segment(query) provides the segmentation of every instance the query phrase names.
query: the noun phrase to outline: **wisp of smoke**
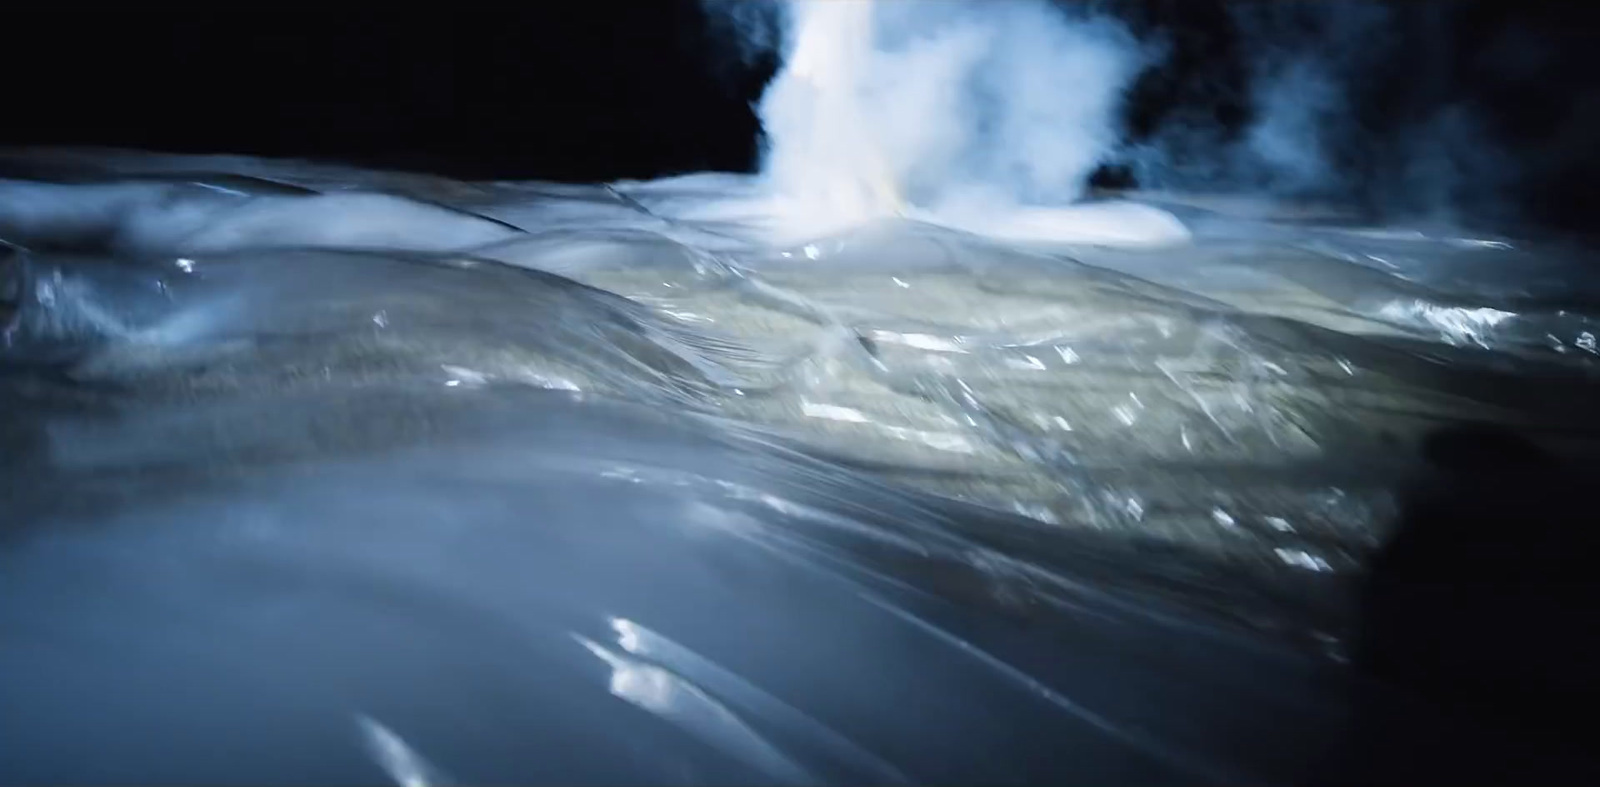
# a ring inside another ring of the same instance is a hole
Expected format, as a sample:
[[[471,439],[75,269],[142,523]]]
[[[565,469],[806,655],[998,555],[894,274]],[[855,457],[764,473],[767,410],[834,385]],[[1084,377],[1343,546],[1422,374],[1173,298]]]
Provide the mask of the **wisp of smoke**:
[[[1348,0],[1336,3],[1275,3],[1245,1],[1227,4],[1223,14],[1234,53],[1198,53],[1206,63],[1234,57],[1243,76],[1240,84],[1211,84],[1206,91],[1245,106],[1248,118],[1238,126],[1221,122],[1211,106],[1165,106],[1165,119],[1125,145],[1113,160],[1128,169],[1141,187],[1162,190],[1240,192],[1279,198],[1323,198],[1363,204],[1384,219],[1452,223],[1478,215],[1501,215],[1508,208],[1498,198],[1516,174],[1485,124],[1482,110],[1451,95],[1440,72],[1450,68],[1449,4],[1417,10],[1377,0]],[[1186,73],[1173,76],[1192,82],[1206,77]]]
[[[875,3],[868,0],[789,0],[783,66],[758,106],[767,140],[762,172],[790,223],[815,233],[898,214],[996,234],[1044,239],[1126,243],[1167,242],[1187,236],[1175,219],[1159,210],[1126,205],[1072,211],[1065,207],[1081,196],[1089,176],[1118,145],[1121,100],[1129,84],[1147,62],[1150,54],[1115,20],[1081,11],[1068,11],[1038,0],[985,0],[981,2]]]
[[[783,66],[758,105],[766,139],[762,178],[781,201],[786,223],[803,235],[898,213],[993,234],[1120,243],[1184,238],[1172,217],[1128,207],[1066,210],[1101,164],[1115,164],[1144,189],[1239,192],[1272,197],[1354,199],[1395,218],[1449,220],[1458,206],[1491,202],[1512,176],[1475,109],[1456,101],[1436,101],[1403,119],[1372,104],[1409,40],[1426,42],[1440,35],[1407,28],[1408,17],[1380,0],[1333,3],[1235,3],[1219,13],[1233,48],[1197,53],[1205,63],[1236,57],[1240,81],[1199,90],[1246,108],[1243,123],[1224,122],[1213,106],[1169,106],[1155,127],[1125,140],[1125,105],[1134,82],[1172,53],[1160,29],[1134,34],[1106,8],[1137,16],[1160,8],[1133,0],[1067,8],[1041,0],[938,0],[934,2],[873,2],[869,0],[707,0],[723,28],[738,30],[738,52],[780,50]],[[1208,79],[1174,64],[1167,77],[1196,85]]]
[[[1362,82],[1386,51],[1389,13],[1381,4],[1367,0],[1353,0],[1343,3],[1236,3],[1227,7],[1222,16],[1230,30],[1211,32],[1228,37],[1238,51],[1197,53],[1204,62],[1215,63],[1227,57],[1237,58],[1243,84],[1212,84],[1210,93],[1246,106],[1248,118],[1241,126],[1225,124],[1206,106],[1163,106],[1167,117],[1150,132],[1129,142],[1118,158],[1133,171],[1141,187],[1164,189],[1246,191],[1283,196],[1322,195],[1342,191],[1357,174],[1351,163],[1352,147],[1362,134],[1352,117],[1351,84]],[[1190,81],[1207,79],[1206,75],[1183,73],[1173,77]]]
[[[1364,0],[1335,4],[1244,4],[1230,9],[1249,61],[1250,94],[1254,117],[1233,162],[1241,172],[1241,184],[1282,194],[1302,194],[1344,190],[1348,174],[1342,164],[1357,129],[1353,128],[1350,88],[1380,60],[1387,44],[1384,33],[1391,21],[1386,7]]]

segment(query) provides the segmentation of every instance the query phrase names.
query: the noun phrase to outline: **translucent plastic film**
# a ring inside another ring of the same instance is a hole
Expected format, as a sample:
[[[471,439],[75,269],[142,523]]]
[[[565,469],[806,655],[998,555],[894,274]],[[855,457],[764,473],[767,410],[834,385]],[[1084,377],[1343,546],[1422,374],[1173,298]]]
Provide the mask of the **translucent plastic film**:
[[[1233,559],[1322,573],[1353,566],[1386,519],[1388,460],[1440,424],[1478,420],[1537,422],[1581,417],[1574,402],[1538,403],[1600,364],[1592,319],[1558,255],[1507,241],[1231,216],[1226,207],[1181,206],[1195,239],[1163,249],[1015,246],[906,219],[801,242],[774,246],[741,182],[706,179],[609,188],[504,184],[473,185],[254,162],[126,159],[93,162],[121,176],[106,184],[6,181],[0,227],[16,246],[6,265],[9,359],[59,365],[76,380],[140,381],[141,390],[266,392],[271,386],[372,384],[529,385],[681,407],[719,425],[781,437],[894,482],[1068,528],[1112,529]],[[1536,392],[1498,378],[1525,366],[1553,379]]]
[[[1159,247],[1005,242],[904,217],[805,240],[782,237],[753,187],[732,176],[609,186],[482,184],[246,160],[30,154],[26,176],[0,181],[0,356],[8,549],[1,598],[49,591],[67,612],[6,604],[3,621],[52,643],[116,642],[141,626],[192,626],[195,639],[134,637],[150,692],[182,676],[217,692],[190,692],[173,714],[206,716],[237,691],[279,692],[278,721],[310,739],[361,740],[347,774],[338,747],[319,749],[333,779],[375,768],[402,784],[527,779],[495,765],[533,705],[631,739],[635,759],[612,759],[583,779],[648,782],[672,732],[708,747],[679,761],[684,778],[791,782],[994,778],[983,746],[937,747],[926,740],[982,740],[1024,782],[1068,740],[1084,740],[1078,766],[1125,781],[1301,781],[1291,766],[1335,735],[1338,713],[1284,708],[1273,682],[1305,688],[1304,651],[1339,656],[1351,584],[1395,517],[1398,490],[1429,434],[1462,423],[1584,435],[1592,416],[1582,393],[1600,365],[1594,313],[1562,250],[1510,239],[1400,232],[1159,199],[1106,206],[1099,218],[1160,215],[1186,229]],[[1009,620],[1039,618],[1080,644],[1073,657],[994,640],[953,609]],[[1241,758],[1217,753],[1261,730],[1200,721],[1253,702],[1261,725],[1294,716],[1303,739]],[[1015,692],[1047,741],[1008,735],[955,708],[982,692]],[[382,703],[384,681],[412,681],[432,664],[449,664],[430,713]],[[12,657],[1,673],[62,680],[77,663]],[[913,695],[926,704],[932,739],[883,717]],[[562,779],[561,753],[581,747],[575,730],[554,730],[536,746]],[[1124,696],[1142,684],[1184,699],[1187,716]],[[1151,647],[1088,646],[1110,619]],[[401,649],[370,681],[347,672],[373,648]],[[270,668],[246,657],[264,647],[299,654]],[[85,571],[104,578],[110,596],[64,580]],[[443,731],[478,723],[470,743]],[[75,680],[113,679],[83,664]],[[47,738],[50,720],[20,726]]]

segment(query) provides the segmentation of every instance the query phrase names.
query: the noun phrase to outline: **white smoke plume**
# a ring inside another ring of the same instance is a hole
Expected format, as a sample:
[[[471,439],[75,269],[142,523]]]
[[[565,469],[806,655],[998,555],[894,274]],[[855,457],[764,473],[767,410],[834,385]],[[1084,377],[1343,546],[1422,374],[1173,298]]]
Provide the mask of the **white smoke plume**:
[[[957,224],[1011,227],[1032,234],[1080,234],[1084,223],[1064,214],[1041,214],[1038,209],[1069,204],[1081,196],[1089,176],[1120,143],[1120,104],[1129,85],[1151,56],[1117,21],[1088,11],[1064,9],[1039,0],[949,0],[927,3],[858,0],[791,0],[784,7],[783,65],[758,107],[767,141],[761,172],[798,220],[819,230],[905,212]],[[1158,234],[1175,232],[1169,221],[1144,214]],[[1101,213],[1093,223],[1107,225],[1113,214]]]
[[[1489,111],[1450,89],[1448,40],[1452,6],[1417,8],[1385,0],[1306,3],[1194,0],[1216,7],[1180,34],[1189,59],[1174,63],[1174,31],[1194,20],[1158,0],[1093,0],[1084,4],[1036,0],[704,0],[722,29],[733,30],[742,62],[759,50],[784,63],[758,106],[767,140],[762,170],[769,183],[818,225],[910,210],[971,220],[981,207],[987,224],[1005,207],[1060,206],[1079,198],[1091,173],[1107,164],[1142,188],[1357,201],[1390,218],[1452,220],[1459,207],[1468,213],[1503,213],[1502,196],[1519,181],[1519,167],[1495,137]],[[1129,123],[1145,78],[1172,94],[1155,100],[1156,120],[1135,133]],[[836,66],[820,89],[814,79],[820,61]],[[1508,50],[1526,61],[1532,50],[1525,42]],[[1372,100],[1385,91],[1401,95],[1397,103]],[[1560,161],[1581,157],[1564,153],[1544,157]]]

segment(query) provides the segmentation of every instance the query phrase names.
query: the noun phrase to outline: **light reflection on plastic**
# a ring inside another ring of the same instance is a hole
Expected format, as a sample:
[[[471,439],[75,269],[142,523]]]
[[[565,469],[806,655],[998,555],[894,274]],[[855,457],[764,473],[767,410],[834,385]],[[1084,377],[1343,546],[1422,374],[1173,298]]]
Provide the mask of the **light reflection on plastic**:
[[[1127,405],[1118,405],[1112,408],[1113,415],[1125,426],[1133,426],[1139,418],[1133,408]]]
[[[396,733],[375,719],[362,715],[356,719],[370,755],[399,787],[427,787],[443,783],[436,771],[409,745]]]
[[[885,431],[898,439],[913,441],[934,449],[953,453],[972,454],[977,452],[976,446],[964,436],[958,434],[915,430],[902,427],[885,427]]]
[[[784,783],[809,783],[813,781],[810,775],[727,708],[695,684],[665,668],[610,649],[574,633],[572,638],[611,669],[608,687],[612,695],[674,724],[758,768],[766,774]],[[612,623],[619,636],[619,646],[626,650],[642,648],[641,637],[624,621],[613,619]]]
[[[1326,560],[1303,550],[1278,548],[1273,551],[1282,561],[1288,565],[1313,571],[1322,572],[1332,571],[1332,566]]]
[[[1457,238],[1452,240],[1455,245],[1471,248],[1489,249],[1498,250],[1509,250],[1513,248],[1512,244],[1506,242],[1493,240],[1469,238]]]
[[[1006,364],[1012,368],[1030,371],[1047,371],[1046,365],[1039,358],[1029,355],[1025,355],[1021,358],[1010,358],[1006,359]]]
[[[1446,342],[1455,345],[1469,343],[1488,349],[1487,333],[1517,315],[1513,313],[1487,307],[1472,308],[1440,306],[1421,300],[1387,302],[1379,311],[1380,316],[1405,323],[1426,325],[1438,330]]]
[[[960,346],[961,338],[950,339],[926,334],[904,333],[882,330],[874,330],[869,335],[872,340],[883,343],[897,344],[917,349],[936,352],[966,354],[968,350]]]
[[[450,365],[442,365],[441,369],[451,376],[445,384],[449,387],[456,387],[464,385],[472,387],[479,387],[488,383],[488,377],[482,373],[468,368]]]
[[[802,400],[801,405],[802,413],[811,417],[855,423],[868,423],[872,420],[859,409]]]
[[[662,312],[668,316],[684,322],[708,324],[716,322],[715,318],[687,311],[676,311],[663,309]]]

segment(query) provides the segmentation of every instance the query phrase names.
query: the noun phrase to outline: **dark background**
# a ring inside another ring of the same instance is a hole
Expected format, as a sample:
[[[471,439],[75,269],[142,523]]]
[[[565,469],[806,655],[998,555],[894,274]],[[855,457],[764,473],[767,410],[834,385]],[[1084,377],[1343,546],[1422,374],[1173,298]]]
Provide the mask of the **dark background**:
[[[291,12],[142,9],[136,13],[81,9],[6,11],[0,57],[6,77],[0,145],[90,145],[318,158],[472,178],[527,178],[591,181],[710,169],[748,172],[755,165],[760,127],[750,107],[777,64],[771,51],[736,54],[726,28],[711,24],[700,0],[523,3],[493,12],[423,5],[423,11],[318,9]],[[1600,138],[1600,47],[1590,3],[1392,2],[1392,28],[1351,78],[1353,142],[1338,150],[1340,165],[1357,182],[1378,184],[1415,149],[1394,144],[1415,121],[1446,106],[1467,106],[1483,121],[1495,151],[1456,153],[1467,170],[1493,156],[1496,170],[1515,174],[1481,186],[1506,193],[1542,220],[1583,227],[1600,178],[1600,158],[1590,140]],[[1252,115],[1245,89],[1248,55],[1236,19],[1216,0],[1107,0],[1101,1],[1146,36],[1159,34],[1171,47],[1163,66],[1147,73],[1131,94],[1126,120],[1131,140],[1150,136],[1179,117],[1237,131]],[[1107,185],[1131,185],[1137,178],[1111,165],[1097,179]]]
[[[10,81],[0,142],[11,144],[83,144],[334,159],[460,176],[592,180],[684,170],[746,168],[755,148],[757,124],[745,102],[725,89],[707,67],[702,11],[694,0],[662,2],[526,3],[502,12],[380,11],[154,11],[139,14],[15,15],[5,26],[7,43],[0,51]]]

